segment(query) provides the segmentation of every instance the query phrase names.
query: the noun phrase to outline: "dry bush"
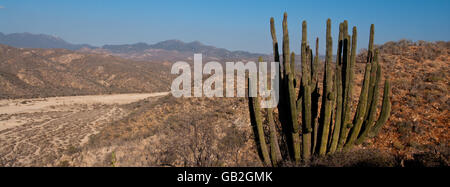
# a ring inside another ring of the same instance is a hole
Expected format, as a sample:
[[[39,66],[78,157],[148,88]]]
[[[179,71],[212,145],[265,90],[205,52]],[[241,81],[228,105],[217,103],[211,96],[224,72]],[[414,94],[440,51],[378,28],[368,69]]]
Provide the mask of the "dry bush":
[[[413,59],[417,61],[432,60],[436,60],[436,58],[442,55],[448,55],[448,51],[450,48],[450,42],[439,41],[435,42],[428,42],[420,40],[416,42],[409,40],[404,39],[396,42],[394,41],[389,41],[382,45],[376,45],[375,47],[379,49],[382,58],[385,63],[390,61],[390,64],[395,63],[391,61],[393,60],[394,59],[384,58],[387,55],[393,55],[400,56]],[[367,58],[367,49],[363,48],[359,52],[356,59],[357,63],[365,63]]]
[[[416,42],[409,40],[404,39],[397,42],[390,41],[379,47],[381,54],[400,55],[406,57],[410,57],[417,61],[430,60],[434,60],[441,55],[445,55],[450,47],[450,42],[445,42],[441,41],[435,42],[428,42],[420,40]]]
[[[405,160],[400,164],[405,167],[417,167],[421,168],[426,167],[449,167],[450,165],[448,152],[447,154],[436,153],[438,152],[427,151],[429,152],[426,152],[413,154],[413,159]],[[447,146],[447,153],[449,148]]]
[[[169,116],[167,126],[163,126],[155,132],[161,136],[164,136],[157,148],[165,151],[159,153],[156,157],[157,157],[156,165],[175,165],[176,160],[180,160],[184,166],[218,166],[219,159],[220,155],[217,150],[213,145],[217,144],[217,139],[213,127],[206,125],[209,123],[201,123],[202,117],[191,114],[179,119],[177,116]]]
[[[247,114],[240,111],[247,111],[241,107],[247,106],[241,98],[178,98],[167,96],[151,102],[140,102],[126,107],[135,110],[129,116],[108,126],[98,134],[91,137],[89,142],[80,154],[85,156],[87,152],[97,152],[96,155],[103,155],[98,163],[89,163],[89,165],[110,166],[110,152],[115,151],[117,159],[117,166],[185,166],[189,167],[196,166],[259,166],[260,162],[253,148],[254,144]]]
[[[247,142],[252,139],[248,130],[240,128],[236,125],[225,120],[233,115],[233,111],[223,103],[217,100],[207,99],[200,99],[200,102],[208,106],[212,106],[214,112],[193,110],[180,113],[173,113],[168,116],[163,125],[155,129],[154,133],[161,137],[156,147],[150,146],[149,149],[161,150],[159,151],[151,151],[156,158],[155,163],[149,163],[149,165],[178,166],[233,166],[254,165],[254,161],[249,160],[242,156],[241,151],[245,151],[244,148]]]
[[[333,154],[320,157],[321,156],[316,156],[312,158],[310,162],[297,164],[290,162],[284,164],[284,166],[289,167],[342,167],[398,167],[399,165],[397,159],[391,154],[377,150],[373,149],[353,149],[355,150],[344,152],[337,152]]]

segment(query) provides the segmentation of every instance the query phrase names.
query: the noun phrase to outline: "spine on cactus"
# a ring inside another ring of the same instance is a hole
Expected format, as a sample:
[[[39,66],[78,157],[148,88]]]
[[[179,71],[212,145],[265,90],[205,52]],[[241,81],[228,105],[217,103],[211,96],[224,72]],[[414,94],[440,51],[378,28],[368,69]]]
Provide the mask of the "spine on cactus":
[[[338,148],[340,148],[344,147],[344,143],[347,150],[351,146],[352,146],[358,135],[364,120],[365,113],[367,105],[367,96],[368,94],[370,77],[371,65],[367,64],[366,66],[364,80],[361,92],[359,99],[359,102],[357,106],[357,110],[354,118],[352,127],[346,127],[351,129],[349,135],[347,142],[344,142],[347,136],[344,135],[340,141]]]
[[[301,55],[302,77],[302,96],[303,100],[302,113],[302,123],[303,127],[302,132],[302,145],[303,149],[302,155],[305,160],[310,158],[311,154],[311,138],[312,138],[311,134],[313,130],[311,122],[312,122],[311,113],[311,101],[310,78],[311,73],[309,69],[310,65],[308,62],[308,58],[309,48],[307,45],[307,25],[306,21],[303,21],[302,26],[302,34]]]
[[[369,134],[370,137],[375,137],[379,132],[379,131],[382,127],[387,121],[390,115],[391,110],[390,93],[390,83],[389,79],[386,79],[384,85],[384,91],[383,96],[382,107],[379,118],[374,126],[371,130]]]
[[[360,144],[364,142],[369,132],[373,126],[373,124],[375,120],[377,109],[378,102],[379,92],[378,90],[381,77],[381,68],[378,62],[378,50],[375,51],[374,62],[372,66],[373,67],[375,67],[376,71],[376,75],[374,81],[373,90],[369,90],[370,93],[370,91],[374,92],[368,97],[371,97],[372,95],[371,104],[366,111],[366,119],[363,124],[363,128],[358,138],[355,143]],[[372,72],[373,70],[375,68],[372,68]]]
[[[290,61],[290,72],[292,72],[295,76],[295,53],[293,52],[291,52]]]
[[[316,52],[315,50],[316,55],[314,57],[313,64],[312,62],[311,69],[311,85],[313,90],[319,89],[315,86],[317,86],[318,79],[318,75],[319,57],[319,38],[316,38]],[[312,53],[311,56],[313,56]]]
[[[347,88],[349,80],[346,79],[350,77],[349,76],[347,73],[348,66],[350,63],[350,50],[351,46],[350,40],[350,36],[348,33],[348,22],[346,19],[344,22],[344,29],[343,46],[342,63],[342,67],[341,71],[342,75],[342,93],[344,94],[343,97],[345,98],[345,94],[348,90],[348,88]],[[344,98],[343,100],[343,104],[345,103],[345,99]]]
[[[353,80],[353,69],[356,58],[356,48],[357,38],[356,27],[353,27],[352,37],[346,33],[344,40],[344,52],[343,57],[344,59],[342,66],[343,89],[342,87],[343,92],[342,115],[342,120],[341,124],[345,124],[349,123],[349,121],[351,110],[352,94]],[[344,22],[344,27],[347,33],[348,24],[347,22]]]
[[[330,125],[331,117],[333,102],[332,84],[333,79],[332,74],[333,74],[331,65],[332,61],[332,48],[331,25],[331,20],[329,19],[327,20],[326,41],[326,54],[324,74],[323,84],[322,105],[320,114],[321,114],[319,124],[319,128],[318,149],[319,147],[318,154],[323,155],[326,153],[329,133],[330,129]]]
[[[368,106],[371,106],[373,101],[375,88],[375,85],[377,81],[375,77],[376,77],[376,75],[378,67],[378,62],[377,64],[378,58],[378,50],[376,50],[374,54],[373,61],[370,65],[372,66],[371,71],[371,78],[369,86],[368,99],[367,104],[368,102]],[[367,107],[366,110],[365,115],[365,119],[368,119],[370,107]],[[369,65],[368,63],[367,65]]]
[[[295,64],[295,54],[293,51],[291,54],[290,60],[291,66],[290,68],[293,75],[294,81],[293,80],[294,88],[297,88],[297,82],[298,82],[296,77]]]
[[[341,71],[342,73],[343,55],[343,49],[344,47],[345,49],[343,37],[344,39],[344,23],[341,23],[339,27],[339,33],[338,46],[336,60],[336,66],[334,86],[335,90],[336,100],[336,110],[334,116],[335,120],[334,123],[333,130],[330,147],[329,152],[335,152],[339,140],[339,136],[341,128],[342,102],[342,88],[342,76]]]
[[[264,165],[269,166],[271,162],[265,138],[263,126],[263,122],[261,114],[259,101],[258,97],[249,97],[249,103],[250,115],[251,119],[256,126],[256,133],[259,144],[260,150],[263,157]],[[250,78],[248,78],[248,84],[249,90],[250,92],[251,83]]]
[[[353,123],[353,127],[351,128],[347,142],[345,144],[346,149],[350,148],[355,142],[359,135],[362,125],[366,118],[366,112],[368,107],[369,95],[370,88],[371,82],[371,78],[375,80],[375,77],[372,78],[372,68],[376,68],[376,66],[372,67],[373,66],[374,54],[373,44],[374,40],[374,26],[372,23],[370,30],[370,34],[368,54],[368,60],[366,64],[366,68],[364,80],[359,101],[357,108],[357,112],[354,118]]]
[[[374,24],[371,24],[370,33],[369,40],[368,53],[367,58],[367,62],[371,62],[372,60],[374,51],[373,50],[374,32]]]
[[[319,50],[319,40],[317,37],[316,42],[316,55],[313,61],[311,58],[312,63],[311,68],[311,77],[312,75],[310,87],[311,87],[311,106],[312,114],[313,134],[313,146],[311,150],[314,152],[316,150],[318,134],[318,121],[317,116],[318,118],[319,96],[320,98],[318,83],[318,76]],[[312,51],[310,53],[311,57],[313,56]]]
[[[344,22],[344,39],[343,37],[344,43],[343,53],[342,74],[342,82],[343,88],[342,86],[343,96],[343,100],[342,111],[344,112],[345,107],[347,103],[347,97],[349,90],[349,85],[351,81],[350,78],[350,71],[352,67],[350,66],[351,64],[351,45],[352,45],[351,41],[351,37],[348,32],[348,22],[346,19]]]
[[[278,41],[277,38],[276,34],[274,18],[272,17],[271,16],[270,23],[270,29],[272,40],[273,52],[274,58],[274,62],[280,62],[279,49]],[[282,63],[279,63],[279,73],[278,73],[280,85],[279,83],[279,93],[281,97],[279,97],[279,100],[278,109],[281,114],[284,114],[283,109],[284,97],[283,97],[285,93],[284,94],[284,89],[282,89],[284,85],[283,75],[283,67]],[[279,118],[282,120],[285,118],[283,117]]]
[[[271,108],[267,108],[266,110],[267,114],[267,118],[266,118],[268,122],[270,134],[269,136],[270,146],[270,157],[272,162],[272,166],[276,167],[281,163],[282,159],[281,153],[278,142],[278,137],[273,116],[273,109]],[[258,61],[260,62],[264,62],[263,61],[262,57],[259,57]],[[268,81],[266,84],[266,87],[268,87]]]
[[[309,48],[307,45],[307,25],[306,21],[303,21],[302,24],[302,31],[301,50],[301,58],[302,76],[302,83],[305,84],[309,85],[309,82],[308,75],[310,75],[309,68],[307,63]]]
[[[287,78],[287,77],[290,72],[290,67],[291,65],[289,59],[290,61],[290,53],[289,42],[289,38],[287,18],[287,13],[284,13],[284,16],[282,24],[283,30],[283,44],[282,42],[283,48],[283,57],[284,73],[285,78]]]
[[[351,120],[351,116],[352,96],[353,92],[352,91],[353,87],[354,71],[353,69],[355,65],[356,61],[357,38],[357,28],[353,27],[352,37],[351,44],[351,49],[350,60],[348,64],[347,62],[346,68],[345,81],[346,79],[344,98],[342,120],[342,124],[343,124],[341,128],[342,131],[346,131],[345,134],[349,133],[348,132],[348,128],[342,128],[350,126],[349,124],[352,124]],[[350,37],[347,38],[348,42]],[[342,140],[345,141],[345,139]]]
[[[270,136],[270,153],[273,167],[278,167],[282,160],[282,157],[280,149],[278,142],[278,138],[274,120],[273,115],[273,111],[270,107],[268,110],[267,108],[267,119],[269,124]]]
[[[270,20],[270,29],[272,40],[273,48],[274,62],[279,62],[279,71],[278,75],[279,79],[279,96],[280,94],[279,100],[278,107],[277,105],[278,111],[278,117],[281,124],[286,124],[287,122],[288,115],[286,115],[286,103],[285,105],[286,99],[285,100],[286,93],[284,75],[284,70],[283,63],[280,62],[279,46],[278,41],[276,35],[275,24],[273,16]]]
[[[291,71],[289,59],[290,59],[289,41],[289,37],[287,23],[287,13],[285,13],[283,20],[283,57],[285,72],[285,80],[287,87],[287,98],[288,114],[289,115],[288,120],[291,127],[292,125],[292,137],[294,154],[294,158],[298,163],[300,160],[300,146],[299,127],[296,108],[296,92],[294,86],[294,72]]]
[[[336,110],[335,110],[337,102],[337,94],[338,96],[336,89],[337,84],[334,82],[336,82],[336,78],[335,74],[333,74],[332,79],[333,84],[332,84],[331,88],[332,92],[332,103],[331,110],[330,124],[329,137],[330,137],[328,143],[327,142],[327,147],[328,151],[330,150],[333,136],[336,129],[334,127],[334,121],[336,114]]]
[[[270,27],[272,39],[273,48],[274,62],[280,62],[280,58],[279,53],[279,47],[276,35],[275,25],[273,16],[270,20]],[[280,82],[282,82],[283,76],[282,70],[283,72],[282,64],[280,63],[279,66],[279,77]],[[282,91],[281,88],[280,91]]]

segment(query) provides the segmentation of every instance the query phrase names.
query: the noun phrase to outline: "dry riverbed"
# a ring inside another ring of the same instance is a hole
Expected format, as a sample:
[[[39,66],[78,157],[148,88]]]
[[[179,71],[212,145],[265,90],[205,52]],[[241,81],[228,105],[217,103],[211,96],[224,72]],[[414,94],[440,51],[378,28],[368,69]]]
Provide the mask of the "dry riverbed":
[[[0,166],[54,166],[58,164],[57,161],[62,155],[68,151],[73,151],[88,142],[90,136],[97,133],[108,124],[126,117],[132,110],[129,105],[144,99],[157,98],[170,94],[167,92],[160,93],[136,94],[98,95],[60,97],[29,99],[0,100]]]

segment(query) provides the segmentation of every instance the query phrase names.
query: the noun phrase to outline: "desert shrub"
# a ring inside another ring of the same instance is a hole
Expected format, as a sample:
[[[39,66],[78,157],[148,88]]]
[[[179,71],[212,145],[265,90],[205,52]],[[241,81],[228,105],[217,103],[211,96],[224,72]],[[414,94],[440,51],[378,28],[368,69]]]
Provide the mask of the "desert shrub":
[[[449,164],[448,156],[434,153],[435,152],[423,152],[425,153],[421,153],[413,154],[413,159],[406,160],[403,162],[403,166],[406,167],[417,167],[421,168],[426,167],[449,167],[450,163]]]
[[[157,160],[152,164],[159,165],[176,165],[180,164],[184,166],[218,166],[221,155],[217,149],[217,141],[216,134],[213,127],[210,122],[205,123],[204,119],[211,119],[211,117],[201,116],[193,114],[187,114],[182,117],[175,115],[170,115],[167,119],[166,126],[162,126],[156,130],[155,134],[162,136],[160,143],[157,147],[157,149],[162,151],[156,153]]]
[[[176,99],[173,104],[164,103],[163,106],[171,106],[166,110],[175,111],[160,119],[162,124],[153,126],[149,138],[153,144],[147,146],[150,158],[147,165],[156,166],[185,166],[189,167],[194,166],[254,166],[258,164],[258,160],[248,155],[244,153],[253,149],[244,149],[252,138],[245,119],[240,116],[237,120],[232,108],[240,107],[240,102],[236,99],[213,99],[205,98],[199,99],[193,98],[191,99]],[[210,107],[206,111],[204,106]]]
[[[230,127],[225,129],[225,134],[226,134],[219,143],[218,148],[225,154],[229,154],[230,156],[233,160],[234,164],[239,165],[240,161],[240,158],[239,151],[245,144],[245,143],[249,138],[247,132],[245,131],[239,130],[234,124]]]
[[[397,159],[392,155],[378,150],[368,149],[362,149],[358,150],[354,150],[345,152],[338,152],[334,154],[328,155],[322,157],[318,156],[313,157],[309,163],[294,164],[292,163],[284,163],[286,167],[293,166],[316,167],[398,167],[399,165]]]
[[[69,161],[65,160],[63,161],[61,161],[58,165],[58,167],[70,167],[70,165]]]
[[[387,42],[379,47],[382,54],[400,55],[402,56],[409,57],[417,61],[430,60],[434,60],[441,55],[447,54],[450,47],[450,42],[445,42],[441,41],[435,42],[428,42],[420,40],[416,42],[409,40],[404,39],[397,42],[392,42],[394,41]],[[409,47],[416,47],[415,50],[409,50]]]
[[[400,135],[401,140],[402,139],[406,139],[409,138],[412,131],[414,125],[412,121],[406,121],[404,122],[399,122],[396,124],[397,130],[397,131]]]
[[[327,158],[318,158],[312,162],[311,166],[315,166],[342,167],[393,167],[397,166],[397,163],[395,157],[386,153],[374,150],[359,150],[352,152],[344,152],[338,153]]]
[[[440,81],[445,80],[446,76],[444,72],[442,71],[435,71],[437,72],[433,72],[425,74],[425,78],[424,80],[428,82],[436,82]]]
[[[69,146],[69,147],[66,151],[67,154],[72,155],[81,151],[81,148],[73,146]]]

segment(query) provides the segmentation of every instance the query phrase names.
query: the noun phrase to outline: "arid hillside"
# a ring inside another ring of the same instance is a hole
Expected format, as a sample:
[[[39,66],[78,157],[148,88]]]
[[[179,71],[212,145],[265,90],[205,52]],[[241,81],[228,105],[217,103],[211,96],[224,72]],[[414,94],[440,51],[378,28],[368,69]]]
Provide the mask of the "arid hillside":
[[[110,126],[108,126],[90,139],[89,143],[77,152],[63,157],[59,162],[73,166],[237,166],[262,166],[256,147],[253,130],[250,123],[247,99],[243,98],[183,98],[177,99],[169,95],[156,102],[146,105],[146,109]],[[397,42],[390,42],[378,47],[380,49],[384,76],[392,80],[392,111],[391,116],[377,138],[369,140],[349,152],[320,158],[314,158],[311,163],[303,163],[309,166],[449,166],[450,153],[449,130],[449,104],[450,50],[448,42],[429,43],[419,42],[415,43],[406,40]],[[358,63],[355,70],[356,76],[355,99],[359,94],[364,71],[362,63]],[[365,51],[361,51],[359,58],[364,59]],[[353,110],[355,110],[358,98],[354,100]]]
[[[70,51],[63,49],[29,49],[15,48],[4,45],[0,45],[0,98],[28,98],[58,96],[121,93],[143,93],[169,91],[170,85],[170,66],[155,62],[137,62],[108,55],[90,54]]]
[[[398,42],[389,42],[379,47],[382,61],[383,70],[385,75],[390,77],[392,81],[392,113],[386,126],[381,134],[373,142],[369,142],[370,147],[389,150],[391,153],[402,156],[407,160],[412,158],[425,161],[431,157],[441,160],[445,160],[448,167],[450,156],[450,112],[450,99],[449,95],[450,89],[450,42],[436,42],[432,43],[423,41],[413,42],[406,40],[402,40]]]
[[[90,108],[94,108],[98,114],[108,114],[108,110],[117,109],[116,105],[100,105],[96,107],[78,107],[73,115],[50,112],[39,114],[2,115],[5,119],[22,125],[2,131],[6,139],[15,137],[13,133],[28,132],[51,115],[61,115],[47,124],[64,124],[74,132],[73,142],[52,142],[48,148],[37,151],[47,154],[36,155],[36,150],[30,148],[40,139],[53,141],[51,136],[41,136],[31,139],[21,135],[13,141],[21,142],[15,148],[14,154],[7,150],[10,142],[5,144],[3,153],[8,156],[2,165],[91,166],[262,166],[249,117],[247,98],[178,98],[168,95],[163,97],[144,99],[118,108],[125,114],[113,114],[118,117],[98,123]],[[379,46],[383,76],[391,78],[391,92],[392,110],[390,118],[377,137],[369,140],[350,151],[320,158],[316,157],[309,163],[301,163],[305,166],[449,166],[450,152],[449,122],[450,60],[450,42],[412,42],[403,40],[398,42],[390,42]],[[62,50],[25,50],[2,46],[2,53],[1,58],[5,59],[0,70],[3,85],[16,85],[8,87],[2,86],[2,93],[19,94],[28,98],[27,90],[32,90],[34,94],[49,88],[49,94],[61,94],[56,88],[63,88],[65,94],[121,92],[134,91],[166,91],[154,89],[164,88],[168,90],[169,65],[125,61],[117,57],[78,53]],[[354,91],[353,111],[355,110],[364,72],[364,64],[357,63],[355,71],[356,77]],[[80,136],[73,124],[87,124]],[[106,86],[97,82],[99,80],[107,81],[111,75],[117,75],[108,82],[113,86]],[[357,58],[364,62],[366,52],[362,50]],[[6,92],[8,88],[14,88],[15,92]],[[63,136],[73,136],[64,131]],[[279,141],[286,141],[282,135]],[[84,85],[81,89],[75,85]],[[83,141],[77,144],[81,136]],[[86,121],[77,122],[78,118]]]

